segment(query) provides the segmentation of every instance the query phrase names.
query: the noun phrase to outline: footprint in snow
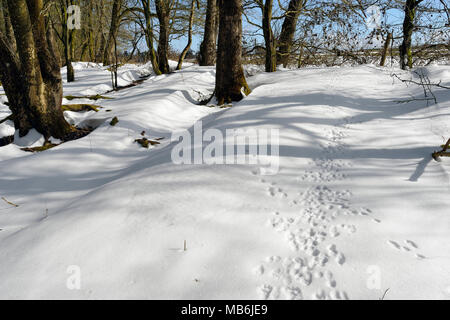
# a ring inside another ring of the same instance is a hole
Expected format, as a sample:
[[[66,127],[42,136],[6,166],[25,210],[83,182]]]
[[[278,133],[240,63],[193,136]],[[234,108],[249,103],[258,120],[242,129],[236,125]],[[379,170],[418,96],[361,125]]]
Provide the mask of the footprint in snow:
[[[284,289],[283,287],[284,297],[288,300],[302,300],[303,298],[302,292],[300,288],[296,287],[285,287]]]
[[[391,240],[388,240],[388,244],[392,247],[396,249],[400,250],[401,246],[396,242]]]
[[[408,245],[409,245],[414,248],[417,249],[418,249],[418,245],[414,242],[410,240],[405,240],[404,242]]]
[[[258,290],[258,294],[263,300],[267,300],[269,299],[271,294],[273,290],[273,287],[267,284],[258,287],[257,292]]]
[[[410,240],[406,240],[404,241],[405,245],[401,245],[398,243],[392,240],[387,240],[388,244],[395,249],[400,250],[406,252],[412,252],[418,249],[418,245],[414,242]],[[423,255],[418,253],[414,253],[414,255],[418,260],[426,259],[426,256]]]

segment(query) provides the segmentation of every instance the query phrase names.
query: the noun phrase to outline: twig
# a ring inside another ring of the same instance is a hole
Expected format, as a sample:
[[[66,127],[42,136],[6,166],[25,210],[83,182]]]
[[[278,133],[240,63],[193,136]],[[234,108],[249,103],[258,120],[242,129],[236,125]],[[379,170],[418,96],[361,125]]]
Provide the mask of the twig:
[[[9,201],[4,197],[0,198],[8,204],[12,206],[17,208],[18,207],[20,206]]]
[[[387,288],[383,295],[381,299],[379,300],[384,300],[387,294],[390,289],[389,287],[388,290]]]
[[[442,80],[437,83],[433,83],[429,82],[428,83],[414,81],[414,80],[401,79],[397,74],[393,74],[393,76],[397,78],[399,80],[405,83],[410,83],[423,86],[425,84],[428,86],[434,86],[445,89],[449,89],[450,91],[450,87],[445,86],[441,85]],[[429,78],[423,75],[424,74],[419,74],[419,73],[415,71],[413,72],[419,76],[419,78],[427,79],[429,81]]]
[[[437,87],[446,89],[450,89],[450,87],[446,87],[441,85],[441,81],[438,83],[431,83],[431,81],[428,76],[424,75],[423,73],[419,73],[415,71],[414,72],[415,74],[419,76],[420,82],[419,82],[412,80],[401,79],[397,74],[393,73],[391,76],[396,78],[402,82],[407,84],[410,83],[418,85],[422,87],[424,92],[425,99],[418,99],[414,98],[409,100],[404,101],[400,101],[399,103],[404,102],[402,103],[406,103],[414,101],[428,101],[432,101],[436,104],[438,103],[435,95],[431,89],[432,85]]]

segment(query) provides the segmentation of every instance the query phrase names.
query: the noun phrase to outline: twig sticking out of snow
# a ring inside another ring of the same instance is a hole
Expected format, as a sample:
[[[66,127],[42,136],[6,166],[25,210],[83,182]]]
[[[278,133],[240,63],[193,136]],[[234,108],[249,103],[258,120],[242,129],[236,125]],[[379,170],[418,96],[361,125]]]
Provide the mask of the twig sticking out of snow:
[[[383,295],[381,299],[379,300],[384,300],[387,294],[390,289],[389,287],[388,290],[387,288]]]
[[[0,198],[8,204],[12,206],[17,208],[18,207],[20,206],[9,201],[4,197]]]

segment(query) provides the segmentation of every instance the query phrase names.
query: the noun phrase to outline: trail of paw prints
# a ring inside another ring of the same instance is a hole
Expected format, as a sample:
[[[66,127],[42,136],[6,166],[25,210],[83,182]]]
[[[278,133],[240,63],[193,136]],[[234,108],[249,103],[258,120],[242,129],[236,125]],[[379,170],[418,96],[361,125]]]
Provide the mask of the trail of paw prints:
[[[326,137],[326,143],[321,145],[324,156],[320,158],[313,159],[310,163],[315,170],[306,171],[297,178],[298,182],[307,181],[321,183],[327,182],[327,183],[344,179],[345,175],[341,172],[342,169],[350,167],[351,163],[347,161],[339,160],[334,159],[334,156],[343,151],[346,146],[341,140],[345,137],[341,130],[337,128],[330,129]]]
[[[285,198],[289,197],[288,196],[288,195],[282,188],[278,187],[277,186],[275,182],[271,183],[270,184],[266,189],[268,195],[272,197]]]
[[[332,159],[339,153],[343,151],[346,146],[342,141],[345,136],[340,127],[336,126],[326,133],[327,143],[322,146],[324,157],[313,159],[311,163],[314,170],[306,171],[297,178],[297,182],[311,181],[317,184],[308,188],[296,197],[288,199],[291,206],[298,206],[298,211],[287,216],[276,210],[266,223],[275,231],[282,234],[286,242],[293,252],[291,256],[286,257],[272,256],[254,269],[262,284],[257,288],[260,299],[348,299],[348,295],[337,282],[330,269],[339,266],[344,266],[347,261],[346,255],[333,243],[333,239],[345,235],[349,236],[357,232],[356,226],[349,224],[340,224],[336,221],[339,217],[348,215],[373,217],[369,208],[356,208],[351,205],[352,193],[348,190],[335,190],[323,184],[345,179],[342,169],[352,166],[350,162]],[[271,197],[288,198],[288,194],[274,182],[270,183],[261,178],[260,182],[265,185],[267,195]],[[258,174],[257,170],[253,172],[254,176]]]
[[[348,295],[345,291],[338,288],[338,284],[332,272],[325,270],[319,266],[317,259],[304,257],[292,257],[282,258],[278,256],[272,256],[267,258],[265,262],[256,268],[255,272],[265,283],[256,289],[260,299],[269,300],[283,299],[288,300],[317,299],[327,299],[331,300],[344,299],[348,299]]]
[[[417,259],[421,260],[426,258],[427,257],[422,254],[418,253],[417,251],[419,247],[414,241],[410,240],[405,240],[402,242],[397,242],[392,240],[388,240],[387,242],[390,247],[396,250],[402,251],[406,253],[412,254]]]
[[[329,182],[341,180],[345,179],[345,175],[343,173],[337,172],[318,171],[308,170],[310,171],[306,171],[300,175],[297,179],[298,182],[304,182],[302,181],[311,182]]]
[[[346,137],[343,131],[337,126],[328,130],[325,135],[326,141],[325,143],[321,145],[321,147],[324,151],[325,155],[331,156],[335,154],[339,153],[343,151],[347,145],[343,142],[344,138]]]
[[[266,190],[266,194],[271,197],[278,198],[286,198],[288,197],[288,193],[284,191],[281,187],[277,186],[277,182],[270,182],[263,178],[260,178],[260,182],[264,185]],[[259,169],[255,169],[251,171],[251,174],[255,176],[261,176],[261,170]]]

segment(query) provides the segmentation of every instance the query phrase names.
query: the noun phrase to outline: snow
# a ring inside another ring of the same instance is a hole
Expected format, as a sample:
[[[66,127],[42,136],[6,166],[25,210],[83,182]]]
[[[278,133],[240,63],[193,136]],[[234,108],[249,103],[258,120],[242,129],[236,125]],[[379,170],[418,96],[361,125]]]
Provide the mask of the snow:
[[[257,74],[247,79],[254,93],[228,109],[201,107],[195,103],[214,91],[214,68],[187,65],[183,70],[166,76],[153,76],[138,86],[107,94],[114,99],[93,102],[102,107],[99,112],[78,113],[66,112],[65,117],[72,123],[99,127],[90,135],[38,154],[24,153],[15,144],[0,148],[0,195],[19,208],[0,200],[0,298],[119,299],[380,299],[387,290],[385,299],[450,299],[450,198],[450,163],[444,158],[440,163],[431,159],[430,154],[450,136],[450,94],[442,89],[433,90],[440,104],[426,107],[426,102],[396,103],[412,96],[421,97],[422,89],[413,85],[407,86],[389,75],[393,70],[403,78],[411,77],[409,73],[371,65],[335,68],[309,68],[265,74],[250,66],[247,74]],[[173,133],[192,129],[197,120],[202,120],[203,129],[278,129],[280,134],[280,167],[277,175],[263,176],[259,165],[175,165],[170,158],[175,143],[170,141]],[[65,95],[104,94],[110,84],[110,74],[102,67],[80,63],[75,65],[77,82],[64,85]],[[422,67],[432,80],[450,86],[450,65]],[[124,84],[148,71],[150,67],[126,65],[119,72]],[[135,143],[143,130],[148,138],[164,138],[159,145],[146,150]],[[78,267],[81,275],[80,290],[69,290],[67,281]],[[118,117],[119,123],[113,127],[108,124],[113,117]],[[0,104],[0,114],[8,114],[7,107]]]
[[[45,139],[43,135],[39,133],[36,129],[31,129],[27,135],[23,137],[20,137],[18,131],[15,131],[14,136],[14,144],[20,147],[37,147],[41,146],[45,143]]]
[[[8,120],[0,124],[0,137],[2,137],[14,135],[15,132],[14,125],[13,121]]]

